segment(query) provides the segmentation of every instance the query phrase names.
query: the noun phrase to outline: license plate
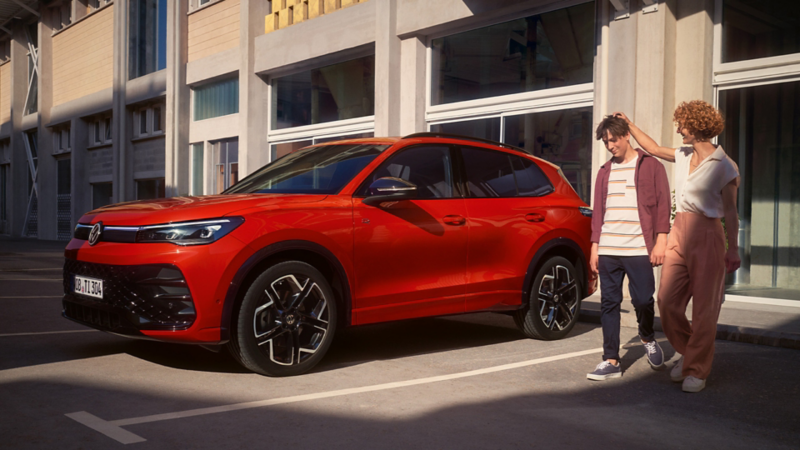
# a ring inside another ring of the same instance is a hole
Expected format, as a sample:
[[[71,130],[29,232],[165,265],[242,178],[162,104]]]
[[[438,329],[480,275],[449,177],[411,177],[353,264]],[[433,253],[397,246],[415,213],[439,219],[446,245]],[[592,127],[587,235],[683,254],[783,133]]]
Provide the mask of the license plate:
[[[76,275],[74,278],[74,292],[80,294],[101,299],[103,298],[103,280],[80,276]]]

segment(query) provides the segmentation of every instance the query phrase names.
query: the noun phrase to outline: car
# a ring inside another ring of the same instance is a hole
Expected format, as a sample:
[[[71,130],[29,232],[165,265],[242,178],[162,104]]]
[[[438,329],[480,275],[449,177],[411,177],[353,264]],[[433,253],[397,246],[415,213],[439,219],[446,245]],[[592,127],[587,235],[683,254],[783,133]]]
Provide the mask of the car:
[[[577,322],[581,300],[596,290],[597,278],[589,269],[591,209],[582,201],[557,166],[509,145],[480,139],[433,133],[419,133],[399,138],[365,138],[330,142],[297,150],[271,162],[218,195],[135,201],[98,208],[82,216],[65,251],[63,316],[80,324],[127,337],[225,347],[243,366],[268,377],[307,373],[323,358],[339,328],[414,318],[488,311],[510,314],[527,337],[549,340],[565,337]]]

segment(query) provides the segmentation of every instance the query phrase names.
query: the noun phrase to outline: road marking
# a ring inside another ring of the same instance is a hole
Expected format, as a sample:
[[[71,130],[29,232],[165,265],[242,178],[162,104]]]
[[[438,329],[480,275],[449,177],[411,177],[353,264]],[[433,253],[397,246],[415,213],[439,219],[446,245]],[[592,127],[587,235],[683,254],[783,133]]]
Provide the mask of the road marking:
[[[60,271],[64,269],[62,268],[34,268],[30,269],[0,269],[0,272],[17,272],[36,271]]]
[[[0,334],[0,337],[12,337],[21,336],[44,335],[60,334],[73,333],[96,332],[100,330],[90,329],[84,330],[69,330],[61,331],[39,332],[28,332],[18,333]]]
[[[777,306],[794,307],[800,308],[800,300],[773,299],[769,298],[753,297],[734,295],[726,294],[724,298],[726,302],[728,301],[732,302],[757,304]]]
[[[63,281],[63,278],[0,278],[0,281],[60,281],[58,282]]]
[[[84,411],[67,414],[65,415],[72,419],[114,439],[123,444],[128,444],[146,441],[146,439],[112,424]]]
[[[404,381],[379,384],[368,386],[286,397],[203,408],[110,421],[105,421],[83,411],[65,415],[103,434],[124,444],[144,441],[146,439],[120,428],[124,426],[170,420],[212,414],[322,399],[400,388],[470,377],[525,367],[604,352],[602,348],[592,349],[496,366],[463,372]],[[134,437],[140,440],[131,441]]]
[[[55,298],[63,298],[63,294],[58,296],[0,296],[0,299],[36,299]]]

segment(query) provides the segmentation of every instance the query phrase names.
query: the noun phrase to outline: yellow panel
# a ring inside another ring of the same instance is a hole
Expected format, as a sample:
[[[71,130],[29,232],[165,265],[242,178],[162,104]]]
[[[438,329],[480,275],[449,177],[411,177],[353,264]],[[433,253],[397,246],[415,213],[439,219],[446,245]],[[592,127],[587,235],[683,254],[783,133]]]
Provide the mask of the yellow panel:
[[[324,13],[324,0],[309,0],[309,19],[316,18]]]
[[[299,1],[295,4],[294,9],[294,15],[293,22],[298,23],[308,19],[308,4],[307,0],[302,0],[304,1]]]
[[[11,104],[10,87],[11,63],[9,62],[0,67],[0,125],[11,120]]]
[[[113,24],[113,6],[109,6],[67,29],[53,37],[52,57],[53,71],[53,104],[58,105],[112,87],[113,81],[113,43],[114,39]]]
[[[240,24],[240,0],[225,0],[189,15],[188,32],[188,62],[204,58],[218,52],[239,46]],[[271,17],[266,15],[265,24],[265,32],[267,26],[266,21]]]

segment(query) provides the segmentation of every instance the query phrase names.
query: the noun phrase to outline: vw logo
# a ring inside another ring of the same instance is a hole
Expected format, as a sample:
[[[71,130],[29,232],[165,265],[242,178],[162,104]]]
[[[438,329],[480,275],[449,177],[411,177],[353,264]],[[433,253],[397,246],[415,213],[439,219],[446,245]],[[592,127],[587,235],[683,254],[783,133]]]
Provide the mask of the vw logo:
[[[90,246],[94,246],[100,239],[103,230],[103,226],[102,222],[97,222],[92,228],[90,232],[88,241]]]

